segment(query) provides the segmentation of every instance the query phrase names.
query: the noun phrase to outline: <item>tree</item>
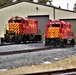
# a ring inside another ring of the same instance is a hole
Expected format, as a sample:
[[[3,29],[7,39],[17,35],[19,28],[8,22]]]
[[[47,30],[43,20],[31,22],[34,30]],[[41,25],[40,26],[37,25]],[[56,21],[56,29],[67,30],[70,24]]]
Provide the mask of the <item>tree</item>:
[[[23,0],[26,1],[33,2],[33,0]],[[22,0],[16,0],[19,1],[24,1]]]
[[[45,3],[49,0],[38,0],[38,4],[39,3],[47,4]],[[26,1],[33,2],[33,0],[23,0]],[[21,0],[16,0],[19,1],[23,1]]]
[[[12,0],[0,0],[0,6],[2,6],[7,5],[12,3]]]
[[[14,0],[0,0],[0,6],[2,6],[14,3],[14,2]],[[49,0],[38,0],[38,4],[39,3],[47,4],[45,3]],[[18,0],[16,1],[15,2],[23,1],[26,1],[33,2],[33,0]]]
[[[76,13],[76,2],[74,5],[73,11],[75,11]]]
[[[38,4],[39,3],[47,4],[45,3],[49,0],[38,0]]]

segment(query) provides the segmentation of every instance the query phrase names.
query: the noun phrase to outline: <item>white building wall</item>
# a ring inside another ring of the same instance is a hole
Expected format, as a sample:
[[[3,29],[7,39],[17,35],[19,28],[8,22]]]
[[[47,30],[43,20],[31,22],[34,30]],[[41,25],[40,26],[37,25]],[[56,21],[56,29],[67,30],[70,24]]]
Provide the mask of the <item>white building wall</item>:
[[[0,37],[3,37],[6,29],[7,28],[8,20],[13,16],[18,16],[27,17],[29,15],[49,15],[49,19],[53,19],[54,18],[53,13],[53,8],[52,7],[48,7],[41,5],[36,4],[27,2],[23,2],[13,5],[0,9]],[[38,10],[35,8],[38,7]]]
[[[76,18],[76,13],[74,12],[63,10],[55,9],[55,19],[71,19],[69,18],[73,19],[71,18]]]
[[[8,26],[7,27],[8,21],[12,16],[19,16],[24,17],[31,16],[35,15],[33,16],[37,15],[35,16],[40,15],[49,15],[49,19],[55,19],[53,18],[58,19],[65,19],[69,18],[67,19],[72,18],[76,18],[76,13],[63,10],[57,9],[56,8],[54,12],[54,8],[52,7],[41,5],[34,3],[24,2],[20,2],[22,3],[15,4],[4,8],[0,9],[0,37],[3,37],[6,29]],[[35,8],[38,7],[38,10]],[[54,14],[55,12],[55,16]]]

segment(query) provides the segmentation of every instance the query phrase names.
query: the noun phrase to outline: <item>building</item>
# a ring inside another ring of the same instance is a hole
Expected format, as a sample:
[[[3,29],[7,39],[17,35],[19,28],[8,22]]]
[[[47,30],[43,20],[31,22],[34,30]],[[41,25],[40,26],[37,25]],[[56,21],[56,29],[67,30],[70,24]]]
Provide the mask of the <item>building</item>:
[[[62,9],[52,6],[40,4],[26,1],[20,1],[20,2],[12,4],[12,5],[5,6],[0,8],[0,37],[4,37],[5,31],[8,27],[7,28],[8,22],[8,21],[11,17],[16,16],[26,17],[30,18],[34,18],[38,20],[39,22],[39,29],[41,29],[41,33],[44,34],[45,32],[44,33],[45,29],[45,26],[48,20],[51,19],[66,19],[64,20],[69,19],[75,19],[76,17],[76,13],[72,11]],[[76,33],[75,24],[74,25],[72,21],[72,28],[74,33]]]

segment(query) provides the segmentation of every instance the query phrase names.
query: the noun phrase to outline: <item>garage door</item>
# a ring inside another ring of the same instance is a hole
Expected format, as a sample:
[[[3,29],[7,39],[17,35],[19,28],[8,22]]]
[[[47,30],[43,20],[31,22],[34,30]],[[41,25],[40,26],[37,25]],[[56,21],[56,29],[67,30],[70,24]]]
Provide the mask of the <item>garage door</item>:
[[[46,24],[47,23],[49,19],[49,15],[45,15],[47,16],[28,16],[28,18],[31,18],[39,20],[38,21],[38,28],[40,29],[40,33],[44,34],[45,30]]]

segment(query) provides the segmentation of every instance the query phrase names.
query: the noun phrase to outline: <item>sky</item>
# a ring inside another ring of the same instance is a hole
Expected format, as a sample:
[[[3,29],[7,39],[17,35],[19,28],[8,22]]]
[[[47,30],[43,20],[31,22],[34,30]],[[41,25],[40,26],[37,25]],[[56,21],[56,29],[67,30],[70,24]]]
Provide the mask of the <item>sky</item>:
[[[59,7],[60,5],[62,9],[67,9],[67,3],[68,5],[68,10],[73,10],[74,5],[76,2],[76,0],[53,0],[52,3],[53,5]]]
[[[52,2],[53,6],[59,7],[59,6],[63,9],[67,9],[67,3],[68,5],[68,10],[73,10],[74,5],[76,2],[76,0],[53,0]],[[39,0],[35,0],[33,1],[37,1]],[[47,4],[48,4],[48,3],[47,2]]]

